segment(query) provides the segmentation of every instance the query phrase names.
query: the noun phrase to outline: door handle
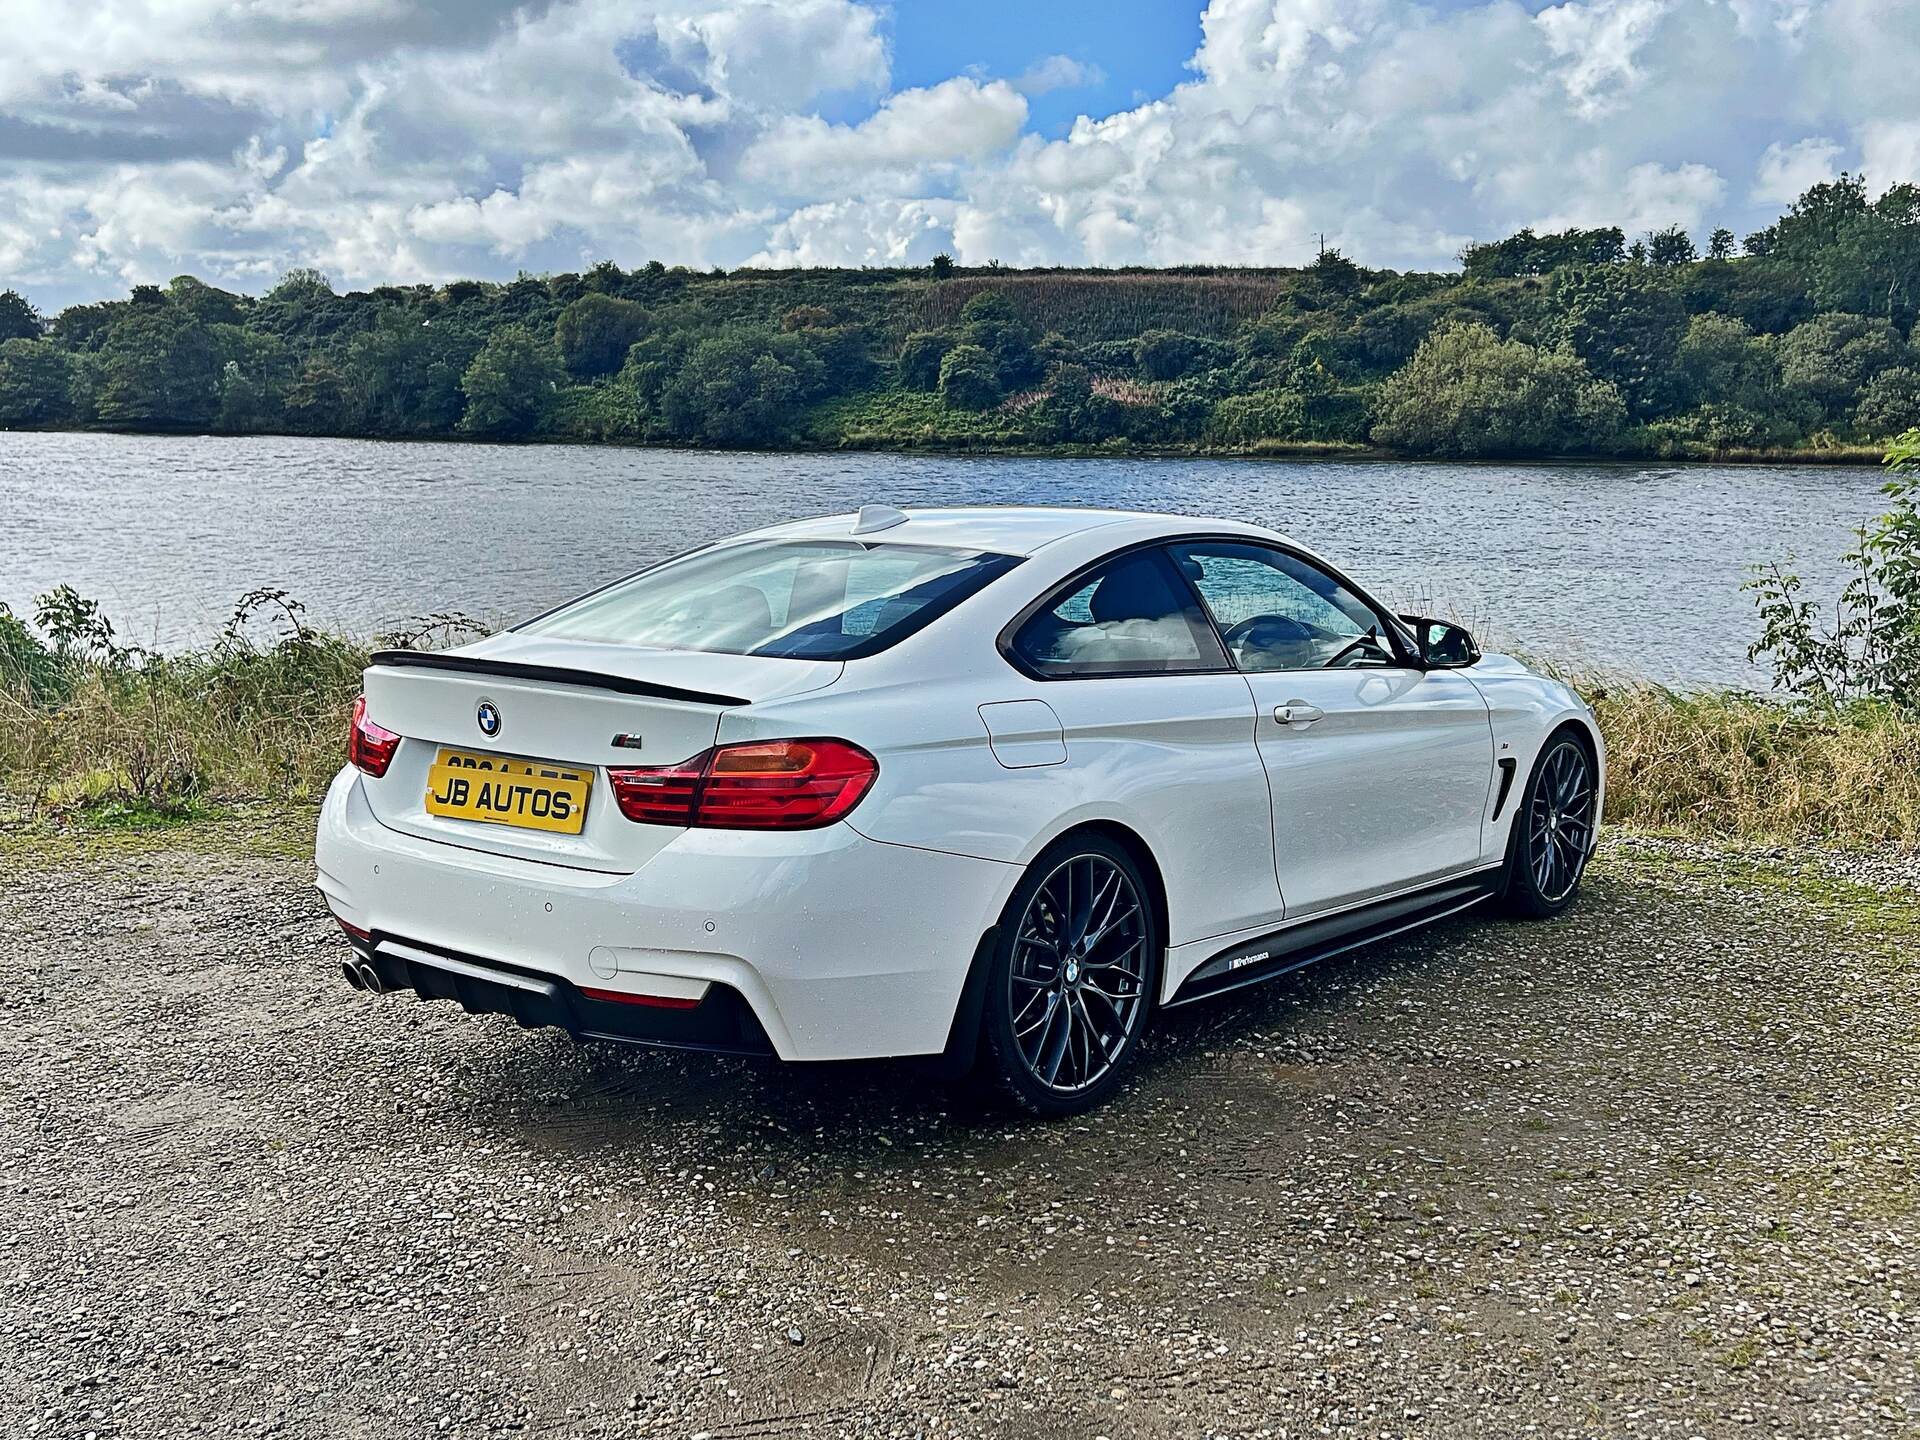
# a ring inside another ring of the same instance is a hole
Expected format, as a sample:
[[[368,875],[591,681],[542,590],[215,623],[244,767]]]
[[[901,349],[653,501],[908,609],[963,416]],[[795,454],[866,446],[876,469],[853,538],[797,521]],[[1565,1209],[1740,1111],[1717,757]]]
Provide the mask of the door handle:
[[[1302,701],[1292,701],[1274,708],[1274,719],[1278,724],[1286,726],[1304,727],[1324,718],[1325,712],[1321,709]]]

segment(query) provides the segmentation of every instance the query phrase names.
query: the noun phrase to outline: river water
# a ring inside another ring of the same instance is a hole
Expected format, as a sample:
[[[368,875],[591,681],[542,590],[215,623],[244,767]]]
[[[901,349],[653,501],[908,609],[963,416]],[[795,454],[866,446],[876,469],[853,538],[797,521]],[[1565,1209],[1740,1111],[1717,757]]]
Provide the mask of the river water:
[[[28,615],[33,597],[63,581],[102,601],[123,637],[161,649],[210,638],[243,591],[275,584],[305,601],[312,619],[361,633],[425,611],[459,610],[501,622],[521,617],[690,544],[777,520],[866,504],[1076,503],[1230,517],[1267,524],[1322,552],[1395,604],[1464,617],[1488,640],[1561,661],[1686,685],[1765,685],[1744,654],[1757,626],[1740,584],[1749,565],[1795,555],[1816,596],[1832,592],[1854,529],[1883,508],[1872,468],[1501,464],[1267,460],[935,458],[857,453],[796,455],[298,439],[0,433],[0,600]]]

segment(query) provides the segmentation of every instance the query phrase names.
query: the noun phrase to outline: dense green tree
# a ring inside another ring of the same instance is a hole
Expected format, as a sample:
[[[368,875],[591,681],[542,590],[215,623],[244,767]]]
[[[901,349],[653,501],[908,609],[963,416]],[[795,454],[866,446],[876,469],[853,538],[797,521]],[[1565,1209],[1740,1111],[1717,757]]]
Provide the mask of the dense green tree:
[[[1804,277],[1789,268],[1741,261],[1707,260],[1676,273],[1673,279],[1684,308],[1691,314],[1718,312],[1741,320],[1757,333],[1779,335],[1814,315],[1815,308],[1807,292]]]
[[[955,341],[948,331],[916,331],[907,335],[894,364],[900,384],[912,390],[931,391],[939,387],[941,361]]]
[[[43,339],[15,337],[0,340],[0,427],[57,426],[73,418],[73,360],[65,350]]]
[[[276,431],[284,426],[283,398],[296,366],[287,345],[276,336],[247,328],[230,326],[217,329],[218,347],[225,358],[216,385],[217,405],[212,427],[224,433],[252,433]]]
[[[461,387],[467,403],[461,427],[471,433],[496,438],[523,438],[541,430],[564,374],[558,354],[549,340],[524,326],[510,325],[495,331],[478,352],[462,376]]]
[[[1634,417],[1649,417],[1669,411],[1678,399],[1674,360],[1689,319],[1681,302],[1663,276],[1620,266],[1588,266],[1562,270],[1555,275],[1550,296],[1554,311],[1546,338],[1572,350],[1595,378],[1612,383]]]
[[[1867,316],[1844,314],[1822,314],[1796,327],[1780,342],[1779,357],[1782,380],[1811,398],[1830,416],[1838,416],[1851,406],[1863,387],[1879,372],[1897,365],[1910,353],[1891,323]]]
[[[460,380],[480,347],[480,340],[457,325],[435,324],[430,314],[411,308],[386,311],[372,327],[356,333],[347,348],[345,369],[361,425],[367,433],[383,436],[450,434],[460,423],[465,402]]]
[[[945,252],[941,252],[933,257],[930,268],[935,278],[947,278],[953,273],[955,266],[954,258]]]
[[[647,327],[649,316],[644,305],[595,290],[584,294],[560,312],[555,328],[555,341],[564,367],[577,378],[589,378],[611,374],[620,369],[630,348]]]
[[[1736,238],[1733,232],[1725,227],[1717,227],[1710,234],[1707,250],[1707,258],[1715,260],[1728,260],[1733,256],[1736,243]]]
[[[1675,362],[1684,404],[1725,403],[1759,410],[1775,400],[1779,382],[1778,366],[1771,347],[1738,318],[1711,313],[1693,316],[1677,348]]]
[[[130,307],[128,301],[106,301],[68,307],[56,315],[49,334],[55,342],[76,353],[96,350],[119,317],[127,313]]]
[[[856,325],[828,325],[789,332],[795,334],[820,367],[820,384],[824,393],[837,394],[862,388],[871,383],[877,369],[871,354],[872,339],[865,327]]]
[[[999,389],[1010,392],[1036,382],[1042,373],[1034,350],[1035,330],[1009,295],[998,290],[981,292],[967,301],[960,313],[959,337],[962,344],[983,349],[995,359]]]
[[[1864,177],[1844,174],[1833,181],[1812,186],[1777,223],[1748,238],[1747,253],[1803,276],[1810,296],[1820,309],[1883,317],[1906,326],[1920,309],[1920,188],[1912,184],[1893,185],[1876,200],[1869,200]]]
[[[1593,378],[1572,354],[1540,350],[1518,341],[1502,340],[1486,326],[1453,325],[1428,337],[1410,363],[1384,385],[1372,434],[1379,443],[1414,453],[1461,456],[1571,452],[1604,447],[1614,439],[1626,416],[1616,387]]]
[[[1141,373],[1151,380],[1168,381],[1222,366],[1231,360],[1231,348],[1210,338],[1186,334],[1168,329],[1154,329],[1142,333],[1134,342],[1134,359]]]
[[[1904,365],[1880,371],[1863,389],[1854,417],[1855,428],[1867,439],[1883,439],[1897,435],[1920,425],[1920,367]]]
[[[171,280],[165,292],[170,304],[206,325],[238,325],[245,319],[247,304],[245,297],[206,284],[191,275],[182,275]]]
[[[981,411],[989,409],[998,404],[1003,394],[1000,379],[1000,367],[993,354],[979,344],[959,344],[948,350],[941,362],[938,389],[945,403],[959,409]]]
[[[1618,226],[1588,230],[1572,229],[1540,236],[1525,228],[1505,240],[1469,245],[1460,258],[1467,275],[1483,278],[1507,278],[1530,275],[1543,275],[1570,265],[1620,263],[1625,257],[1625,238]]]
[[[661,397],[660,412],[670,435],[717,444],[768,445],[788,439],[805,406],[825,392],[827,372],[813,351],[798,335],[764,333],[736,326],[697,342]]]
[[[1083,366],[1068,364],[1056,366],[1047,376],[1045,397],[1029,412],[1029,421],[1041,439],[1051,443],[1091,444],[1125,432],[1126,425],[1125,406],[1095,391],[1092,374]]]
[[[1365,284],[1365,271],[1336,248],[1322,248],[1307,269],[1307,278],[1324,291],[1334,294],[1344,295],[1356,292]]]
[[[0,341],[12,339],[39,339],[46,328],[42,317],[27,299],[11,288],[0,292]]]
[[[152,430],[206,429],[219,407],[217,386],[224,364],[210,328],[162,300],[158,303],[135,302],[109,327],[92,359],[92,388],[97,419],[111,428]]]
[[[284,394],[283,411],[288,426],[297,433],[320,435],[340,434],[348,429],[351,403],[347,374],[326,356],[315,356],[308,359]]]
[[[1669,267],[1692,264],[1699,256],[1692,238],[1679,226],[1670,226],[1660,231],[1651,233],[1647,238],[1648,263],[1656,266]]]

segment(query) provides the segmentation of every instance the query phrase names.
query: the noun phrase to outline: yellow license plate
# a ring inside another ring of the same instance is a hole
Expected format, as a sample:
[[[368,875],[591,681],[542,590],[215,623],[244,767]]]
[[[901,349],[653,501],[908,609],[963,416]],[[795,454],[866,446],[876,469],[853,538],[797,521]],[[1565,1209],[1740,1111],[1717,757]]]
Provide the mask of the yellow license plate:
[[[592,770],[527,759],[474,753],[442,747],[430,769],[424,808],[436,816],[568,834],[581,833],[592,782]]]

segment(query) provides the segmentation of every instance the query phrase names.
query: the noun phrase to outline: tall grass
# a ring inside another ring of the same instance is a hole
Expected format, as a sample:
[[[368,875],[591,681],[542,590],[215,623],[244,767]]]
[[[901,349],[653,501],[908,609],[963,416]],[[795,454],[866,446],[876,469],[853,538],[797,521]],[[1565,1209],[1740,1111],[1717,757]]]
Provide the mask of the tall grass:
[[[1848,844],[1891,844],[1920,848],[1920,714],[1885,704],[1861,702],[1836,706],[1790,705],[1732,693],[1680,694],[1655,686],[1601,688],[1593,701],[1609,751],[1607,811],[1613,821],[1700,835],[1755,840],[1817,840]]]
[[[46,641],[10,614],[0,613],[0,815],[89,812],[182,815],[207,802],[246,799],[301,799],[317,793],[341,762],[348,713],[371,647],[307,625],[300,603],[272,589],[245,596],[217,640],[201,648],[167,656],[120,644],[97,606],[64,587],[41,599],[37,613]],[[461,617],[432,616],[382,640],[407,644],[463,632],[472,626]]]
[[[347,716],[369,651],[351,640],[325,635],[307,643],[247,651],[200,652],[152,661],[132,670],[91,663],[76,666],[65,694],[55,704],[36,703],[19,687],[0,688],[0,813],[101,811],[183,815],[202,802],[239,799],[302,799],[316,794],[343,761]]]

